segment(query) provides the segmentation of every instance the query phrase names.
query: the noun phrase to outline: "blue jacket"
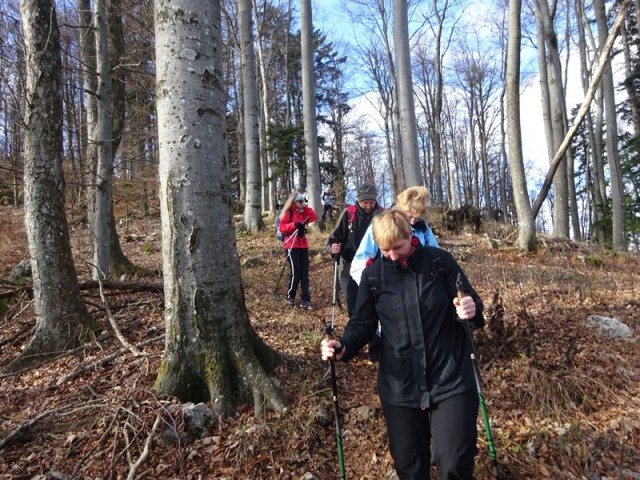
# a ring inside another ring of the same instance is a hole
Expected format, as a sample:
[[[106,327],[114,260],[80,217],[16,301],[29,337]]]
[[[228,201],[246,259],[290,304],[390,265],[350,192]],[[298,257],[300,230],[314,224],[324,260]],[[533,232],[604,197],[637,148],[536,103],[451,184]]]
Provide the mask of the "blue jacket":
[[[372,227],[370,224],[364,235],[352,260],[350,274],[354,281],[359,285],[362,275],[362,273],[366,267],[368,259],[374,259],[378,254],[379,249],[373,238]],[[420,219],[413,226],[413,236],[417,237],[423,246],[440,247],[433,233],[424,220]]]

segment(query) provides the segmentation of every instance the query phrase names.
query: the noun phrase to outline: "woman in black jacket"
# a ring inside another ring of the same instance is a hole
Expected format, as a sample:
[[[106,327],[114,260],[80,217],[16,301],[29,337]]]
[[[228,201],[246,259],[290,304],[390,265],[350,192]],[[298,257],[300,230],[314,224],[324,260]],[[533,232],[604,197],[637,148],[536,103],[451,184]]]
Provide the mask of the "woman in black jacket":
[[[321,347],[322,358],[346,361],[356,355],[374,336],[379,320],[384,334],[377,386],[387,427],[391,452],[400,480],[423,480],[429,478],[431,459],[437,465],[440,479],[473,480],[474,459],[476,454],[478,397],[474,380],[470,346],[465,336],[463,321],[469,321],[473,328],[483,327],[482,303],[451,254],[438,248],[424,247],[415,239],[407,216],[396,209],[378,214],[373,221],[373,236],[382,253],[364,272],[359,288],[355,311],[350,319],[340,340],[323,340]],[[459,299],[456,295],[456,280],[459,273],[466,297]]]

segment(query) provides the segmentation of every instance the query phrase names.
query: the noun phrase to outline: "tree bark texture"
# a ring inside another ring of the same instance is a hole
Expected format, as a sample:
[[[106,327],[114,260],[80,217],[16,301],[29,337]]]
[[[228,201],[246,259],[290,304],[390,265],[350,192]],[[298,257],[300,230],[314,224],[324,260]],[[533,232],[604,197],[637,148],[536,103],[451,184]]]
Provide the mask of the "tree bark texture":
[[[259,112],[258,97],[257,74],[250,0],[237,0],[241,59],[242,91],[243,100],[244,129],[246,164],[246,190],[243,225],[246,230],[254,232],[264,229],[264,223],[262,219],[262,197],[259,134]]]
[[[566,131],[566,100],[562,83],[562,71],[558,46],[558,41],[553,22],[555,10],[551,10],[546,0],[536,0],[536,15],[538,30],[538,44],[543,46],[544,56],[539,55],[540,62],[539,64],[540,70],[545,72],[546,83],[540,85],[544,92],[546,100],[547,114],[544,121],[549,123],[546,128],[550,162],[561,143]],[[567,166],[566,158],[564,155],[553,179],[554,195],[553,210],[554,236],[558,238],[569,238],[569,208]]]
[[[253,400],[254,405],[264,405],[279,410],[285,406],[284,398],[267,374],[263,354],[268,351],[251,327],[245,305],[232,213],[225,143],[225,104],[226,92],[223,77],[220,0],[155,0],[155,20],[157,75],[157,100],[160,165],[160,192],[162,224],[166,338],[164,355],[156,382],[158,391],[177,396],[181,401],[211,401],[215,412],[231,414],[237,404]]]
[[[301,39],[303,112],[306,165],[307,169],[306,188],[310,205],[315,212],[321,212],[322,208],[320,195],[321,195],[319,156],[317,138],[315,81],[314,68],[313,23],[312,19],[311,0],[301,0]],[[322,221],[319,217],[315,224],[321,225]]]
[[[418,152],[416,119],[415,115],[414,96],[411,69],[411,59],[409,41],[407,0],[393,0],[393,35],[397,69],[397,79],[398,101],[403,172],[405,187],[409,187],[424,184],[420,174]]]
[[[32,267],[36,329],[30,343],[20,356],[7,367],[7,371],[16,371],[76,346],[89,336],[87,329],[92,323],[81,297],[72,256],[65,210],[64,183],[62,164],[62,118],[60,39],[53,0],[21,0],[20,5],[22,26],[25,42],[27,73],[27,97],[25,119],[25,166],[24,172],[25,194],[25,221]]]
[[[113,170],[112,143],[113,138],[112,129],[112,118],[111,67],[109,55],[106,0],[95,0],[94,7],[95,13],[98,84],[97,97],[98,114],[96,131],[97,137],[90,139],[97,144],[98,159],[95,194],[95,215],[92,234],[93,250],[93,279],[110,277],[111,250]]]
[[[602,77],[602,89],[604,98],[606,125],[606,146],[610,177],[612,226],[612,245],[614,250],[621,251],[626,250],[626,220],[624,191],[619,153],[617,118],[617,107],[615,101],[615,90],[610,60],[605,67]],[[593,1],[593,5],[597,26],[599,47],[603,50],[609,34],[604,0]]]
[[[518,220],[518,235],[517,246],[521,251],[532,251],[536,245],[536,235],[535,222],[531,210],[523,158],[522,137],[520,114],[520,60],[521,38],[521,0],[509,0],[509,8],[507,57],[506,86],[507,124],[509,148],[509,155],[514,197]]]

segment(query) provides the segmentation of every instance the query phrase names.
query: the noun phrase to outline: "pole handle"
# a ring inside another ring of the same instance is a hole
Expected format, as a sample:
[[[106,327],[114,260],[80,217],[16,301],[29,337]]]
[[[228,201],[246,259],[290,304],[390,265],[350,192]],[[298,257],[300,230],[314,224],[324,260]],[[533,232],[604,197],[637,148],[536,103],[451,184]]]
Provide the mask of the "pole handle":
[[[463,290],[462,276],[460,272],[457,275],[455,284],[456,284],[457,295],[458,299],[461,299],[465,297],[465,294]]]

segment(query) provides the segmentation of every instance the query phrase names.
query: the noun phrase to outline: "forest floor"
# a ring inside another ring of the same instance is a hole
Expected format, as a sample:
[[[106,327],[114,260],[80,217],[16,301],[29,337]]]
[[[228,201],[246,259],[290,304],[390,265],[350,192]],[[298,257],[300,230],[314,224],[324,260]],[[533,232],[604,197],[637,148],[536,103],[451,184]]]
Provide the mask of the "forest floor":
[[[151,433],[156,417],[176,400],[157,395],[153,387],[164,346],[162,279],[158,275],[131,279],[105,288],[105,298],[124,337],[144,353],[135,357],[113,334],[98,290],[85,285],[82,292],[91,313],[104,328],[95,340],[42,366],[0,378],[0,479],[99,479],[142,478],[169,479],[266,479],[339,478],[332,409],[331,390],[318,350],[323,326],[332,316],[332,260],[323,250],[326,233],[311,233],[311,297],[317,308],[311,312],[284,304],[285,277],[276,288],[283,261],[282,249],[271,228],[258,235],[237,234],[248,312],[255,329],[269,345],[284,353],[299,368],[282,368],[275,373],[289,404],[287,411],[256,418],[249,407],[215,425],[201,440],[177,445],[156,441]],[[446,233],[433,222],[441,246],[454,254],[485,303],[487,327],[475,337],[492,431],[504,479],[640,479],[640,257],[632,254],[617,254],[584,244],[541,238],[537,252],[522,255],[510,245],[516,234],[510,228],[484,224],[482,235]],[[364,353],[347,364],[337,363],[347,479],[391,479],[392,467],[380,405],[375,390],[375,368]],[[35,324],[29,288],[0,280],[0,368],[16,357],[32,336]],[[159,271],[162,263],[159,216],[138,217],[118,215],[122,248],[133,262],[151,271]],[[0,279],[6,279],[12,266],[29,257],[21,210],[0,206]],[[585,321],[591,315],[613,316],[632,327],[636,337],[618,342],[603,337]],[[87,226],[72,222],[71,234],[80,282],[89,280]],[[476,479],[494,478],[480,417]],[[348,320],[344,309],[336,308],[336,330],[339,334]]]

